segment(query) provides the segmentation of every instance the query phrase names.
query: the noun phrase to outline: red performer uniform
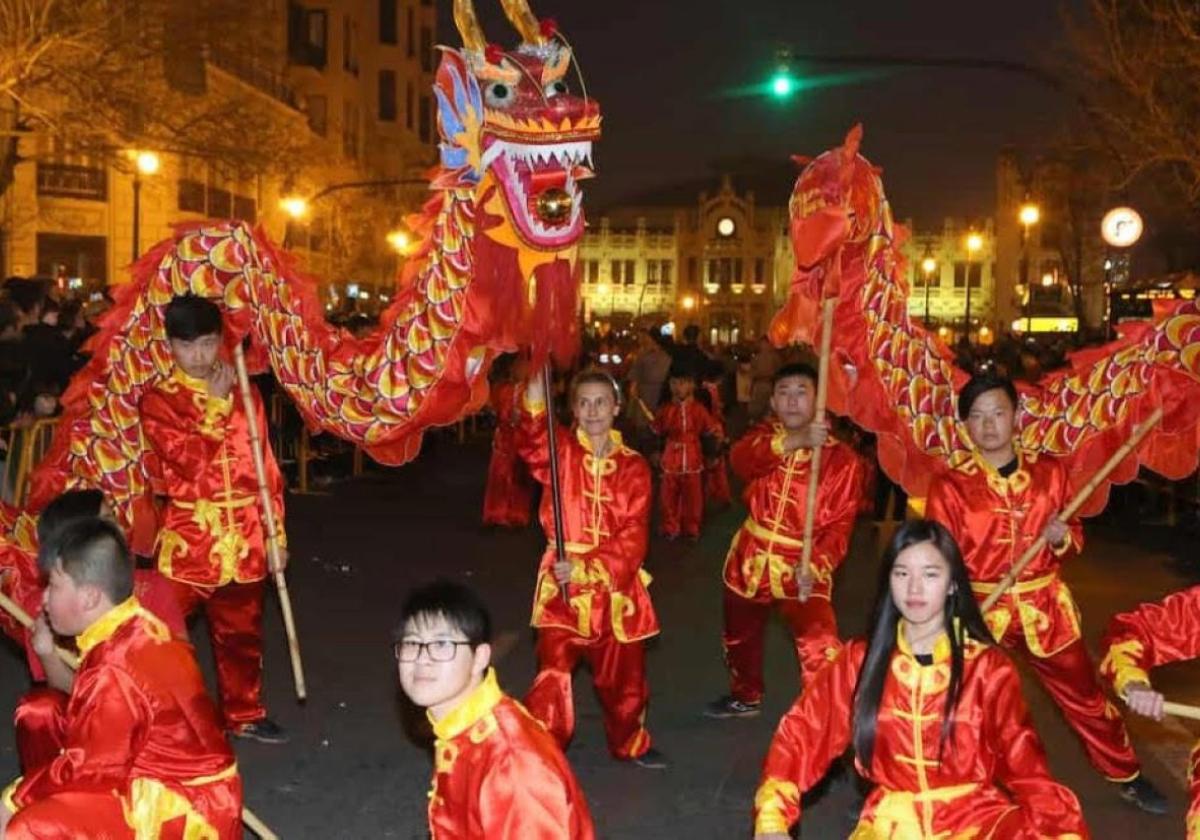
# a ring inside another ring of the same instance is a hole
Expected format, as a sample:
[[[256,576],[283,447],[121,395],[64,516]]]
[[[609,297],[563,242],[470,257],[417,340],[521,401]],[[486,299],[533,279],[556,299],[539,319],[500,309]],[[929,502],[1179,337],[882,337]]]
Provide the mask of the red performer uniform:
[[[785,429],[779,423],[763,422],[750,429],[731,449],[733,471],[747,484],[743,494],[750,513],[732,541],[724,566],[724,650],[731,677],[731,695],[735,700],[751,704],[760,702],[764,691],[762,669],[764,630],[773,603],[780,610],[792,633],[800,666],[805,680],[831,656],[838,644],[836,619],[831,603],[833,575],[845,556],[862,494],[864,471],[862,460],[846,445],[830,438],[822,451],[810,566],[813,579],[812,595],[802,603],[798,598],[797,574],[801,560],[812,449],[804,448],[784,454]]]
[[[732,492],[728,476],[726,456],[722,453],[710,460],[706,460],[703,475],[704,491],[705,497],[716,505],[723,506],[730,504],[732,500]],[[724,441],[725,435],[724,412],[719,389],[716,383],[706,382],[702,386],[708,395],[711,405],[711,414],[717,424],[717,437]]]
[[[494,433],[483,506],[483,523],[502,526],[523,527],[529,524],[533,488],[527,470],[516,449],[516,438],[520,415],[519,407],[522,391],[509,381],[498,385],[491,392],[491,403],[496,416],[497,425]]]
[[[651,747],[651,738],[643,723],[650,692],[645,677],[643,640],[660,632],[647,587],[651,577],[642,568],[648,541],[651,478],[648,465],[640,455],[623,444],[620,433],[611,430],[611,448],[603,459],[593,455],[590,439],[580,430],[558,430],[557,441],[560,485],[562,493],[565,548],[573,567],[568,589],[569,604],[564,602],[553,571],[555,561],[553,504],[550,489],[548,436],[543,405],[531,405],[522,417],[518,449],[544,490],[539,516],[550,543],[542,559],[535,590],[531,624],[538,629],[537,657],[540,668],[524,704],[565,747],[574,729],[572,671],[581,658],[587,658],[602,708],[609,751],[620,759],[638,758]]]
[[[704,500],[702,477],[705,462],[700,439],[702,435],[720,436],[721,426],[703,405],[690,397],[682,402],[673,400],[658,410],[653,426],[655,433],[666,438],[661,463],[663,473],[660,487],[661,531],[667,537],[698,537],[703,516]]]
[[[206,691],[190,645],[171,636],[166,626],[131,598],[106,613],[77,638],[83,658],[69,698],[61,692],[44,689],[28,694],[16,711],[17,738],[25,775],[4,791],[4,803],[14,812],[5,840],[89,837],[123,838],[176,837],[223,840],[241,837],[242,788],[234,757],[219,724],[215,707]]]
[[[1107,699],[1097,679],[1094,664],[1082,640],[1078,608],[1058,572],[1064,558],[1082,548],[1082,528],[1077,519],[1070,523],[1070,538],[1062,547],[1045,547],[1026,567],[1018,580],[984,616],[996,640],[1009,649],[1027,651],[1029,663],[1079,738],[1094,768],[1111,781],[1129,781],[1141,771],[1120,713]],[[1071,498],[1065,466],[1053,457],[1018,452],[1016,467],[1006,478],[980,456],[932,480],[925,515],[944,524],[955,537],[969,571],[975,596],[982,602]]]
[[[966,640],[962,681],[952,737],[940,748],[947,689],[951,673],[949,640],[943,635],[935,647],[931,663],[923,666],[909,651],[901,627],[880,698],[871,766],[855,761],[859,773],[877,785],[866,800],[853,838],[890,838],[910,840],[945,838],[991,838],[1007,840],[1083,839],[1089,835],[1076,796],[1050,776],[1043,745],[1029,719],[1016,667],[1000,649]],[[821,670],[781,720],[769,748],[754,806],[756,833],[785,833],[801,816],[800,793],[812,788],[852,742],[854,694],[868,645],[858,639],[847,644],[831,665]]]
[[[482,682],[464,701],[440,720],[431,720],[436,740],[434,749],[435,766],[428,813],[432,840],[590,840],[595,834],[586,800],[557,742],[521,705],[500,691],[494,671],[490,669]]]
[[[229,728],[261,720],[267,715],[261,701],[262,670],[261,651],[262,606],[267,572],[265,534],[246,414],[240,399],[208,397],[205,383],[178,371],[146,392],[141,404],[142,429],[153,455],[148,459],[157,491],[169,497],[157,539],[158,569],[172,584],[182,611],[187,615],[202,605],[209,624],[224,720]],[[278,524],[283,522],[283,482],[268,444],[261,398],[252,388],[259,438],[263,443],[268,486]]]
[[[16,518],[10,534],[11,540],[0,537],[0,570],[8,570],[8,575],[2,591],[31,617],[36,617],[43,609],[44,579],[37,565],[37,533],[33,517],[23,512]],[[173,636],[182,639],[187,639],[187,629],[170,584],[154,570],[134,569],[134,594],[142,605],[166,624]],[[0,608],[0,627],[25,650],[32,679],[37,683],[46,679],[41,660],[32,648],[32,633],[6,612]]]
[[[1123,695],[1128,684],[1134,682],[1150,683],[1148,674],[1151,668],[1165,664],[1200,657],[1200,585],[1167,596],[1160,602],[1143,603],[1131,611],[1115,615],[1108,624],[1102,644],[1104,653],[1100,673],[1111,682],[1117,694]],[[1186,820],[1186,837],[1190,840],[1200,840],[1200,742],[1192,750],[1189,762],[1189,804]]]

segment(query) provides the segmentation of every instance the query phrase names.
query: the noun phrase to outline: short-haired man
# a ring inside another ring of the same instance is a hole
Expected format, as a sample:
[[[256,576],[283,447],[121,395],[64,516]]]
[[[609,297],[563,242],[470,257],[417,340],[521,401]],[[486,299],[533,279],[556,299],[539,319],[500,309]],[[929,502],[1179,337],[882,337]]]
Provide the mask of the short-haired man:
[[[1095,667],[1082,639],[1078,610],[1059,573],[1063,561],[1082,549],[1082,527],[1077,519],[1068,524],[1058,517],[1072,496],[1066,467],[1054,457],[1024,452],[1016,444],[1015,433],[1019,396],[1011,380],[990,373],[973,376],[958,394],[958,412],[975,450],[972,458],[934,477],[928,494],[926,515],[946,526],[956,538],[970,573],[976,598],[983,602],[1037,538],[1045,537],[1046,545],[984,617],[997,641],[1010,650],[1020,650],[1081,741],[1090,762],[1104,777],[1120,785],[1121,796],[1149,813],[1165,813],[1165,798],[1144,778],[1119,711],[1106,698],[1097,679]]]
[[[93,519],[72,522],[62,533],[44,604],[53,631],[76,638],[82,660],[69,696],[53,689],[37,689],[24,699],[15,714],[19,740],[32,737],[23,731],[27,714],[55,724],[39,728],[37,749],[22,750],[24,776],[5,789],[0,814],[0,831],[7,840],[59,837],[213,837],[225,840],[241,837],[241,784],[234,756],[223,734],[189,644],[173,638],[165,625],[141,606],[133,595],[133,564],[120,531],[111,523]]]
[[[649,576],[642,568],[648,542],[651,483],[649,468],[642,456],[626,446],[613,423],[620,410],[619,387],[605,371],[586,370],[575,376],[569,392],[576,425],[556,432],[559,486],[562,492],[565,562],[557,563],[545,394],[540,378],[527,384],[517,449],[543,487],[540,518],[549,542],[537,578],[531,624],[538,629],[538,673],[524,703],[565,748],[575,727],[571,674],[581,658],[588,660],[602,709],[609,750],[615,758],[653,769],[666,768],[666,760],[653,745],[644,723],[649,694],[645,673],[644,640],[660,632],[647,587]]]
[[[763,692],[763,653],[764,631],[772,606],[780,611],[791,632],[804,682],[838,650],[837,621],[831,605],[833,575],[845,556],[864,490],[865,465],[850,447],[830,437],[824,419],[814,416],[818,373],[808,364],[782,366],[774,374],[770,404],[773,415],[749,430],[730,450],[731,467],[747,486],[744,494],[750,513],[735,535],[724,563],[724,650],[731,683],[730,693],[708,704],[704,714],[716,718],[747,717],[759,714]],[[809,574],[801,575],[805,516],[813,450],[822,447]]]
[[[537,837],[587,840],[595,835],[586,800],[561,750],[553,737],[519,704],[500,689],[491,663],[491,618],[475,594],[461,585],[439,581],[413,591],[405,601],[394,640],[400,685],[410,700],[426,711],[435,736],[435,766],[428,815],[432,840],[473,837],[503,840]]]
[[[262,702],[262,613],[267,572],[267,539],[251,447],[250,422],[256,423],[263,448],[269,493],[277,522],[283,524],[283,482],[269,446],[262,400],[253,388],[254,418],[247,417],[242,401],[233,394],[235,376],[232,366],[221,358],[223,336],[221,311],[213,302],[190,294],[174,298],[165,308],[165,325],[175,369],[170,376],[148,388],[141,401],[142,430],[150,450],[149,464],[156,492],[168,496],[156,546],[158,569],[171,583],[184,614],[203,607],[210,630],[224,721],[231,734],[273,744],[288,740],[281,727],[268,718]],[[286,561],[286,549],[280,545],[280,554]]]

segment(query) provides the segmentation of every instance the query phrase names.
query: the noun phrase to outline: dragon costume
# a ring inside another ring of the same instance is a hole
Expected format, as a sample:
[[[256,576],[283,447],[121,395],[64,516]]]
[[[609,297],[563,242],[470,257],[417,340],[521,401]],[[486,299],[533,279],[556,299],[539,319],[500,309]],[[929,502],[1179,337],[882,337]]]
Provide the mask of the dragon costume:
[[[128,526],[147,491],[137,407],[145,387],[170,373],[172,362],[164,328],[163,309],[173,296],[189,292],[219,301],[225,313],[225,335],[230,346],[248,336],[250,368],[270,367],[309,425],[360,445],[381,463],[400,464],[415,456],[426,428],[453,422],[486,400],[488,367],[500,352],[529,348],[535,359],[569,357],[577,343],[576,247],[584,229],[579,182],[590,175],[592,143],[599,135],[601,117],[596,101],[568,92],[573,53],[551,20],[537,21],[525,0],[501,0],[522,40],[512,52],[485,41],[470,0],[455,0],[455,19],[464,43],[462,50],[443,48],[434,88],[438,110],[440,164],[431,177],[432,201],[410,223],[424,238],[400,277],[400,289],[376,331],[361,340],[327,324],[313,283],[301,275],[292,259],[261,232],[239,221],[210,221],[179,226],[173,238],[156,246],[133,266],[133,282],[115,290],[117,299],[90,345],[92,359],[63,395],[64,412],[49,453],[34,473],[31,505],[36,510],[67,486],[100,487]]]
[[[863,130],[856,125],[841,145],[805,163],[790,199],[790,233],[798,264],[787,302],[772,324],[771,335],[776,344],[812,339],[822,297],[835,297],[829,407],[878,435],[878,458],[885,472],[912,496],[923,497],[933,474],[943,465],[955,467],[972,458],[972,446],[964,424],[956,416],[955,395],[969,375],[955,367],[946,346],[907,315],[908,286],[901,246],[908,232],[893,222],[879,171],[858,153]],[[1134,454],[1125,460],[1090,498],[1081,513],[1094,515],[1107,503],[1107,483],[1130,481],[1142,465],[1169,478],[1183,478],[1196,468],[1200,427],[1200,302],[1183,300],[1157,309],[1151,322],[1121,325],[1118,340],[1070,355],[1068,367],[1043,378],[1037,386],[1021,385],[1022,409],[1018,416],[1020,448],[1065,458],[1075,488],[1083,485],[1153,409],[1161,404],[1165,416]]]

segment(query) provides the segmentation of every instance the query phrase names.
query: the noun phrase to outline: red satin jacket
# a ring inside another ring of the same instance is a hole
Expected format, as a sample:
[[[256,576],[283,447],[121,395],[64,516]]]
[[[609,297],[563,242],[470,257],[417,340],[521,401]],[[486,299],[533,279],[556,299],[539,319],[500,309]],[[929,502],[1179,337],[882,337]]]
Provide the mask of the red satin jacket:
[[[1170,595],[1158,602],[1143,603],[1131,611],[1115,615],[1107,626],[1102,643],[1103,658],[1100,668],[1101,673],[1112,685],[1117,695],[1123,695],[1127,684],[1139,681],[1150,684],[1149,671],[1156,666],[1200,657],[1200,585]],[[1190,840],[1200,840],[1200,743],[1196,743],[1189,760],[1189,805],[1186,818],[1186,837]]]
[[[223,840],[241,837],[242,790],[234,756],[227,742],[189,644],[172,638],[165,625],[130,598],[104,615],[77,638],[82,659],[67,706],[64,749],[56,759],[12,784],[3,799],[14,811],[59,792],[112,792],[121,798],[139,836],[158,836],[164,822],[176,828],[184,821],[200,837],[199,826],[211,826]]]
[[[722,574],[727,587],[743,597],[758,601],[798,597],[796,572],[801,556],[812,450],[803,448],[785,455],[783,448],[785,430],[776,422],[763,422],[750,429],[730,450],[731,467],[746,485],[743,496],[750,513],[731,543]],[[865,470],[862,460],[846,445],[830,438],[822,451],[811,561],[814,582],[812,597],[831,598],[833,574],[845,556],[863,493]]]
[[[262,580],[268,572],[263,524],[247,419],[237,392],[222,400],[208,397],[205,383],[178,371],[146,391],[141,403],[142,429],[151,452],[147,460],[155,492],[169,497],[157,540],[158,569],[168,578],[195,585],[212,586]],[[260,396],[252,389],[259,437],[263,443],[267,480],[281,542],[283,522],[283,481],[267,441],[265,417]]]
[[[901,628],[885,682],[879,708],[874,751],[870,768],[856,761],[859,772],[877,785],[865,802],[858,829],[875,837],[900,837],[925,840],[950,837],[1083,838],[1089,835],[1075,794],[1051,778],[1043,746],[1030,721],[1016,668],[1001,650],[968,639],[965,644],[963,679],[951,742],[939,749],[950,669],[950,642],[944,635],[935,646],[932,665],[922,666],[910,653]],[[786,832],[801,816],[800,795],[818,782],[832,761],[851,745],[854,694],[868,646],[862,640],[848,642],[837,658],[820,671],[780,722],[769,749],[754,805],[756,833]]]
[[[562,490],[565,548],[574,566],[568,588],[569,605],[564,603],[552,570],[555,562],[553,509],[550,488],[549,449],[544,405],[527,405],[523,411],[517,445],[533,476],[544,488],[539,516],[549,543],[538,572],[531,626],[561,628],[592,640],[611,632],[620,643],[634,641],[658,634],[659,626],[647,588],[651,578],[642,567],[648,545],[651,482],[650,469],[642,456],[624,445],[620,432],[611,431],[612,445],[606,458],[594,457],[590,439],[580,430],[559,428],[556,435],[560,484]]]
[[[682,402],[672,400],[658,409],[653,425],[653,432],[666,438],[662,455],[662,469],[664,473],[701,473],[705,464],[700,437],[704,435],[719,437],[723,434],[721,425],[705,407],[692,397]]]
[[[566,759],[551,735],[516,701],[502,693],[490,668],[483,682],[457,707],[439,721],[431,720],[435,735],[435,768],[429,798],[429,823],[432,840],[589,840],[595,835],[586,799]]]
[[[925,515],[945,525],[954,535],[970,573],[976,595],[982,601],[1071,498],[1067,469],[1056,458],[1018,451],[1018,469],[1006,478],[980,456],[932,479]],[[1027,566],[1016,583],[984,617],[996,638],[1001,639],[1013,621],[1020,622],[1029,651],[1040,658],[1054,654],[1081,636],[1078,611],[1066,585],[1059,579],[1059,569],[1066,556],[1083,548],[1082,526],[1077,518],[1069,523],[1070,539],[1059,548],[1045,547]]]

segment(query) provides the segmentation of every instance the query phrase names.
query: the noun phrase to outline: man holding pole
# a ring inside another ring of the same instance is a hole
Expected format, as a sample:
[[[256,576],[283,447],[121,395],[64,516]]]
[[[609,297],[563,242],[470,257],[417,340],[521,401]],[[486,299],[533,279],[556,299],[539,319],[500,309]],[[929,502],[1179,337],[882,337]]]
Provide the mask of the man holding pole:
[[[647,587],[650,577],[642,568],[648,543],[651,484],[650,470],[644,458],[626,445],[612,425],[621,408],[619,386],[603,371],[585,370],[573,379],[569,393],[576,425],[570,430],[556,429],[548,418],[544,383],[535,377],[527,384],[516,448],[544,489],[540,517],[549,542],[537,579],[531,623],[538,631],[538,673],[524,703],[565,748],[574,730],[572,671],[581,658],[590,662],[596,692],[601,703],[609,751],[616,758],[653,770],[668,766],[643,724],[650,694],[645,675],[644,640],[660,632]]]
[[[1058,459],[1023,452],[1013,443],[1019,397],[1011,381],[990,373],[973,376],[958,394],[958,411],[975,449],[974,458],[936,477],[930,485],[925,516],[943,523],[957,539],[993,637],[1006,648],[1027,652],[1028,661],[1082,743],[1090,762],[1105,778],[1120,785],[1121,796],[1145,812],[1165,814],[1167,801],[1143,775],[1119,711],[1106,698],[1098,682],[1094,665],[1081,637],[1079,612],[1059,573],[1062,562],[1082,548],[1082,526],[1067,509],[1071,500],[1067,469]],[[1010,587],[1004,579],[1027,550],[1040,541],[1040,549],[1031,555]]]
[[[164,310],[165,326],[175,366],[171,375],[147,390],[141,402],[142,429],[149,449],[148,460],[155,491],[168,497],[156,546],[159,570],[171,583],[185,615],[202,606],[209,625],[225,726],[233,735],[269,743],[286,743],[286,733],[266,715],[262,702],[262,611],[267,573],[268,529],[260,499],[250,423],[255,423],[259,440],[264,442],[265,478],[275,522],[283,523],[283,480],[268,446],[261,398],[253,392],[254,418],[233,392],[237,380],[233,366],[219,357],[222,346],[222,315],[216,303],[190,294],[174,298]],[[278,563],[287,564],[282,531],[278,530]]]
[[[865,474],[863,463],[849,447],[829,437],[825,419],[815,411],[819,374],[808,364],[790,364],[779,369],[774,376],[770,405],[774,416],[749,430],[731,449],[731,468],[747,484],[744,494],[750,513],[732,541],[724,567],[724,650],[731,681],[731,692],[706,706],[705,716],[716,718],[749,717],[759,714],[763,691],[763,646],[765,625],[773,605],[780,611],[791,631],[804,681],[838,649],[838,630],[831,602],[833,575],[846,553],[863,491]],[[807,565],[802,559],[814,455],[819,448],[821,455],[811,529],[812,547]]]

